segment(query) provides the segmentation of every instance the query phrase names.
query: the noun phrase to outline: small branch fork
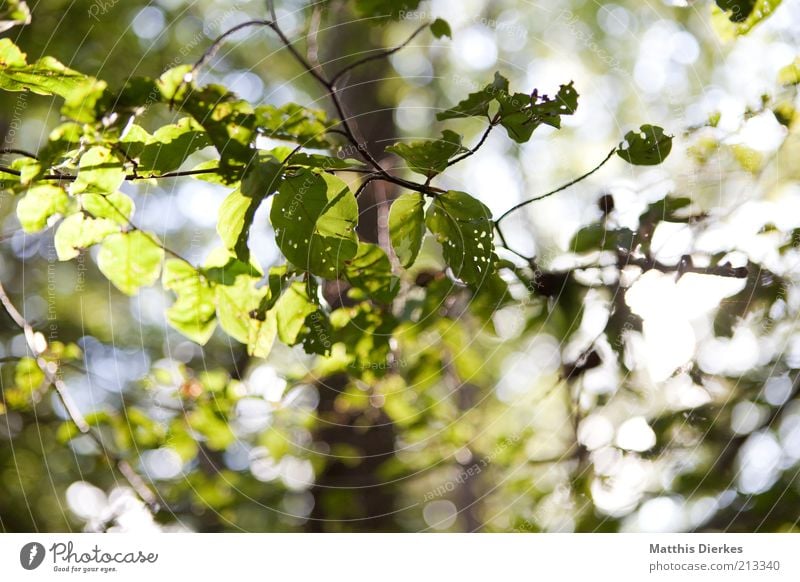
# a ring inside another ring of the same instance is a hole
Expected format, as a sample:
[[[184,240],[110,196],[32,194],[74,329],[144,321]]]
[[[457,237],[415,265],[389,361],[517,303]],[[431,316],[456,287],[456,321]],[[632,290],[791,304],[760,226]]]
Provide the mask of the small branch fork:
[[[12,302],[2,283],[0,283],[0,303],[13,321],[23,332],[27,344],[39,368],[44,375],[47,383],[53,386],[70,419],[81,433],[90,437],[99,447],[110,465],[115,466],[131,487],[151,512],[156,513],[160,507],[159,498],[155,492],[133,468],[128,461],[107,449],[100,434],[94,428],[90,426],[72,398],[68,388],[60,375],[59,365],[55,362],[47,360],[43,355],[47,348],[47,343],[42,334],[37,333]]]

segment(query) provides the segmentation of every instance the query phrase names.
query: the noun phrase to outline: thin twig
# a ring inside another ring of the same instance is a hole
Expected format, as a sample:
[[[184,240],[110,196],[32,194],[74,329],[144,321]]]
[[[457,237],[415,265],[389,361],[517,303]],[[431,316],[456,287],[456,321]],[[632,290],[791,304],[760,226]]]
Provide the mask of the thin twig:
[[[15,148],[0,148],[0,154],[15,154],[36,160],[40,159],[36,155],[28,151]]]
[[[344,67],[333,76],[330,81],[331,85],[335,86],[338,81],[346,74],[354,69],[372,61],[387,58],[406,47],[410,42],[424,30],[430,26],[429,22],[421,25],[401,44],[393,48],[383,50],[377,54],[371,55],[358,60],[350,65]]]
[[[478,142],[474,147],[463,154],[449,161],[447,165],[449,167],[456,164],[473,155],[483,146],[492,130],[497,124],[500,118],[499,112],[491,121],[489,125]]]
[[[184,177],[205,174],[213,174],[218,172],[220,168],[206,168],[204,169],[198,169],[181,171],[169,172],[162,174],[155,174],[141,175],[137,173],[125,175],[125,181],[133,181],[168,178]],[[37,180],[75,181],[78,175],[68,174],[47,174]],[[21,176],[21,172],[5,166],[0,166],[0,173],[4,173],[17,176]]]
[[[200,59],[197,60],[188,74],[189,79],[184,78],[176,89],[170,101],[169,105],[171,109],[174,107],[175,99],[182,88],[195,76],[197,71],[207,63],[217,52],[226,38],[238,31],[245,28],[253,26],[269,26],[273,23],[267,20],[250,20],[239,24],[226,31],[216,38],[203,54]]]
[[[498,224],[511,213],[531,203],[544,199],[569,188],[570,187],[587,178],[596,172],[606,164],[616,152],[618,148],[614,147],[609,153],[602,162],[586,173],[571,181],[551,191],[536,197],[524,201],[514,206],[502,214],[499,218],[495,220],[495,224]]]

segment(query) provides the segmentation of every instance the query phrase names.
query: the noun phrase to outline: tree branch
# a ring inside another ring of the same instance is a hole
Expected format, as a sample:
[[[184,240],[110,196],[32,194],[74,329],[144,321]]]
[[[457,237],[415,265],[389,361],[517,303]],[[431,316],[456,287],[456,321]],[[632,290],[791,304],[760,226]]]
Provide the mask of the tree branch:
[[[394,48],[382,50],[380,53],[368,56],[358,60],[350,65],[344,67],[333,76],[330,81],[331,86],[335,86],[338,81],[347,73],[369,62],[386,58],[396,53],[404,48],[417,36],[424,30],[430,26],[428,22],[417,28],[404,42]]]
[[[14,154],[33,159],[38,161],[38,157],[34,154],[25,150],[14,148],[0,148],[0,154]]]
[[[449,161],[447,165],[449,167],[456,164],[473,155],[483,146],[492,130],[499,122],[500,114],[498,113],[491,120],[489,125],[476,145],[467,152]]]
[[[531,203],[544,199],[569,188],[574,185],[587,178],[596,172],[606,164],[616,152],[618,148],[614,147],[609,153],[602,162],[586,173],[571,181],[551,191],[539,196],[524,201],[514,206],[501,215],[494,223],[498,224],[511,213]]]

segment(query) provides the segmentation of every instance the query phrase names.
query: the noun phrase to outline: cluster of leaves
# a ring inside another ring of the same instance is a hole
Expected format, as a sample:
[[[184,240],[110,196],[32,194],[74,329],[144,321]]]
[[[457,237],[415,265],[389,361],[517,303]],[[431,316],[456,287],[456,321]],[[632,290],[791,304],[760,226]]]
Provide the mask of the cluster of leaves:
[[[14,160],[9,173],[19,178],[10,188],[22,195],[16,209],[21,225],[28,233],[55,227],[55,247],[60,260],[74,259],[83,250],[98,244],[97,266],[121,292],[131,295],[163,278],[163,287],[177,296],[166,315],[171,325],[195,342],[207,343],[218,323],[228,335],[246,344],[251,355],[266,358],[276,338],[289,345],[303,344],[310,352],[328,354],[349,326],[322,304],[318,290],[320,280],[345,280],[355,301],[365,302],[361,309],[384,311],[385,316],[400,285],[385,249],[357,239],[359,212],[356,197],[336,171],[360,170],[360,164],[329,155],[301,153],[300,148],[332,148],[327,131],[336,124],[322,112],[295,105],[254,107],[219,85],[197,87],[190,81],[192,69],[182,65],[155,79],[135,78],[115,92],[106,83],[67,68],[48,56],[32,64],[8,38],[0,40],[0,87],[9,91],[27,91],[62,97],[64,122],[55,128],[37,155]],[[391,206],[390,229],[393,251],[404,268],[412,267],[428,232],[433,233],[454,276],[472,289],[493,292],[495,304],[503,300],[504,284],[498,276],[492,215],[486,206],[466,192],[440,191],[428,185],[440,172],[471,153],[458,133],[446,128],[439,140],[397,144],[386,149],[406,160],[410,170],[428,179],[417,191],[404,194]],[[126,180],[155,179],[176,173],[194,153],[211,145],[220,157],[187,172],[197,178],[221,182],[234,188],[221,207],[217,229],[224,246],[199,267],[166,250],[155,234],[135,227],[133,200],[120,190]],[[554,98],[533,93],[510,93],[508,80],[498,73],[493,82],[438,116],[442,120],[472,117],[487,118],[490,128],[499,124],[516,143],[526,142],[541,124],[559,128],[563,117],[576,111],[578,95],[571,83],[562,87]],[[273,196],[270,216],[277,244],[288,263],[265,271],[251,258],[247,239],[258,206]],[[645,125],[640,133],[630,133],[619,154],[633,164],[655,164],[668,154],[670,140],[660,129]],[[151,133],[136,123],[137,114],[158,102],[189,114]],[[298,147],[259,151],[253,146],[258,135],[296,143]]]

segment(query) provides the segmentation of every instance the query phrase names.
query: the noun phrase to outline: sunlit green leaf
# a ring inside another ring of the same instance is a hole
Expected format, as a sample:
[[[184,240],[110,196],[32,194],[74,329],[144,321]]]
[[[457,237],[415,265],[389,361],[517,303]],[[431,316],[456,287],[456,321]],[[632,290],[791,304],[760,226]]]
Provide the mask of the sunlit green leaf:
[[[211,336],[216,325],[215,316],[216,311],[215,292],[208,280],[193,266],[179,259],[170,259],[164,264],[163,284],[165,289],[171,290],[176,293],[176,300],[167,311],[167,318],[170,324],[188,338],[202,345],[206,343]]]
[[[248,238],[253,219],[260,204],[265,198],[275,192],[280,183],[282,165],[276,160],[270,156],[262,156],[255,159],[245,172],[240,188],[229,195],[223,202],[220,208],[217,230],[226,248],[233,251],[240,260],[247,262],[249,258]]]
[[[127,226],[134,212],[134,203],[132,199],[119,191],[108,195],[104,195],[93,193],[85,193],[80,195],[80,204],[84,210],[96,218],[105,218],[113,221],[123,226]]]
[[[295,282],[286,289],[276,302],[273,309],[277,323],[277,329],[280,340],[288,345],[295,345],[302,330],[307,316],[317,311],[317,304],[308,297],[304,283],[300,282]]]
[[[97,260],[100,271],[122,292],[129,295],[135,295],[141,286],[151,286],[158,278],[161,271],[161,266],[164,256],[164,249],[154,240],[153,236],[139,230],[114,234],[106,237],[101,246]]]
[[[290,103],[279,107],[268,105],[258,106],[255,110],[255,123],[259,133],[272,139],[292,141],[309,148],[327,148],[330,144],[326,137],[326,131],[332,124],[323,111],[306,108],[294,103]]]
[[[178,169],[185,160],[192,154],[210,144],[206,134],[202,127],[192,118],[184,118],[176,123],[162,126],[151,136],[140,127],[135,125],[131,126],[125,136],[120,140],[128,156],[138,160],[137,171],[142,172],[151,172],[165,173]]]
[[[22,199],[17,203],[17,216],[23,229],[27,232],[38,232],[46,227],[50,218],[56,215],[65,213],[69,202],[68,196],[62,188],[52,185],[38,185],[30,188]]]
[[[797,57],[794,62],[784,67],[779,71],[778,78],[778,82],[783,85],[795,85],[800,84],[800,57]]]
[[[64,261],[72,259],[78,256],[81,250],[103,241],[109,235],[120,232],[120,225],[111,220],[103,218],[99,219],[92,218],[79,212],[66,217],[57,228],[54,240],[55,247],[59,260]]]
[[[77,178],[73,183],[70,190],[73,195],[88,192],[102,194],[110,194],[117,191],[125,179],[126,173],[122,162],[107,148],[100,146],[96,146],[89,149],[80,159]]]
[[[46,56],[34,63],[27,64],[26,55],[17,48],[9,38],[0,39],[0,88],[10,91],[29,91],[43,95],[57,95],[67,98],[75,91],[94,83],[93,79],[66,67],[54,58]]]

